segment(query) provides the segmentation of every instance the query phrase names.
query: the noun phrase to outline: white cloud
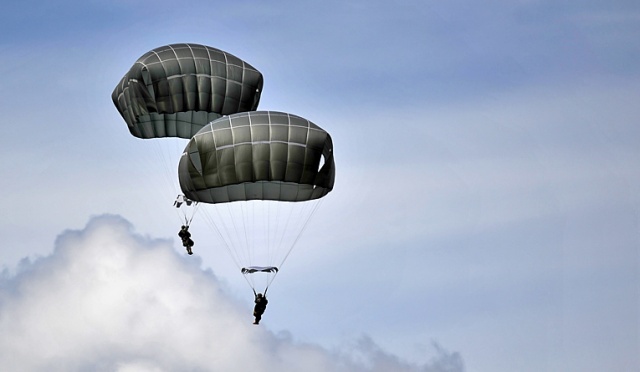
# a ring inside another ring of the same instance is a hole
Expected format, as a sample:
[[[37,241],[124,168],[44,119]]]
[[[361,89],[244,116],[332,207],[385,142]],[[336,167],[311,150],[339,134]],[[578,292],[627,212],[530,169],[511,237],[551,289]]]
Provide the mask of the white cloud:
[[[5,271],[0,283],[0,365],[9,370],[32,371],[156,371],[213,370],[236,371],[256,370],[299,371],[463,371],[460,354],[447,352],[435,344],[436,357],[427,364],[420,366],[403,361],[398,357],[386,352],[365,336],[350,350],[328,350],[317,345],[296,343],[287,333],[273,334],[266,325],[252,326],[251,308],[228,295],[212,271],[203,271],[197,258],[180,256],[173,248],[171,241],[153,239],[135,234],[132,225],[121,217],[106,215],[93,218],[83,230],[64,232],[57,240],[54,252],[49,256],[31,261],[24,259],[14,276]]]

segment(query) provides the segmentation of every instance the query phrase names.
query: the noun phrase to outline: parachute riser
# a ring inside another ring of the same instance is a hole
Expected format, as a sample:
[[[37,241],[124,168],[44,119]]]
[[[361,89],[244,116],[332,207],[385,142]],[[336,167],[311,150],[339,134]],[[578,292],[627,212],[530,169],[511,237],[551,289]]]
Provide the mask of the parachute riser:
[[[199,207],[199,203],[195,201],[189,199],[183,195],[179,194],[173,204],[176,209],[178,216],[181,220],[183,224],[188,227],[191,223]]]
[[[245,279],[255,294],[256,292],[256,287],[262,288],[262,285],[259,286],[257,283],[259,281],[264,284],[264,289],[262,293],[266,294],[269,287],[275,278],[275,277],[279,271],[278,267],[269,266],[265,267],[255,266],[250,267],[241,269],[241,272],[245,278]],[[262,276],[265,279],[261,281],[257,278]]]

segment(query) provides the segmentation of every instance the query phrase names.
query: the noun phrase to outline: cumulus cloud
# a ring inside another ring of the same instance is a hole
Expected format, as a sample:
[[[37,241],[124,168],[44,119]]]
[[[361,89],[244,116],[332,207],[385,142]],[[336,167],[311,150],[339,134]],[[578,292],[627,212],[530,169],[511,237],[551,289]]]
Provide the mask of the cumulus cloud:
[[[174,250],[172,241],[154,239],[136,234],[131,224],[119,216],[106,215],[93,218],[83,230],[65,232],[59,236],[52,255],[33,260],[24,260],[14,274],[4,273],[0,280],[0,363],[6,370],[35,371],[258,371],[460,371],[464,369],[459,353],[450,353],[435,345],[435,357],[424,365],[412,364],[384,351],[370,338],[364,337],[348,349],[329,350],[317,345],[295,342],[289,334],[274,334],[265,326],[252,326],[251,308],[227,294],[211,271],[202,270],[197,259],[180,255]]]

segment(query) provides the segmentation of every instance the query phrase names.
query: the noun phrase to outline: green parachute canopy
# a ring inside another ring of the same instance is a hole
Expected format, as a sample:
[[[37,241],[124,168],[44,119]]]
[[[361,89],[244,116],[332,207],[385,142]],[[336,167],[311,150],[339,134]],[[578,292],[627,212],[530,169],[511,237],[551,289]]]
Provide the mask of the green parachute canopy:
[[[263,85],[263,75],[249,64],[229,53],[203,45],[187,43],[168,45],[153,49],[139,58],[121,80],[112,93],[113,102],[127,124],[132,135],[141,138],[176,137],[189,139],[206,124],[222,116],[257,109]]]
[[[318,199],[330,192],[334,187],[335,171],[332,138],[326,131],[308,120],[295,115],[272,111],[254,111],[235,114],[217,119],[204,127],[190,140],[179,162],[178,171],[180,186],[185,196],[194,201],[209,203],[223,203],[236,201],[257,200],[289,201],[294,202]]]

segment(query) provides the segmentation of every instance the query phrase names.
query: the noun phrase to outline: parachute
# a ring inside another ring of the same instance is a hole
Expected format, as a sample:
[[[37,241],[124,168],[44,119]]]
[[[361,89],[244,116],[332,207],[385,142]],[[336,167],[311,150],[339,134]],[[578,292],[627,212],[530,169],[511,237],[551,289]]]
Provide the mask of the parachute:
[[[257,109],[263,85],[263,75],[248,63],[229,53],[208,46],[189,43],[182,43],[158,47],[142,55],[133,65],[116,86],[112,94],[112,100],[126,123],[131,134],[140,139],[163,139],[158,141],[154,140],[156,153],[149,163],[164,163],[166,180],[169,184],[172,193],[177,194],[179,187],[176,181],[175,172],[177,160],[187,140],[208,123],[222,116]],[[198,205],[183,195],[179,195],[174,203],[180,219],[185,225],[189,225]]]
[[[257,109],[263,85],[263,75],[249,64],[229,53],[208,46],[187,43],[185,44],[173,44],[156,48],[146,53],[138,59],[117,85],[112,94],[112,100],[128,126],[132,135],[141,138],[176,137],[189,139],[201,128],[208,123],[222,116]]]
[[[220,118],[203,127],[188,143],[179,161],[178,172],[181,190],[188,199],[213,205],[207,214],[210,224],[220,237],[221,244],[227,248],[237,266],[247,278],[253,275],[262,274],[269,276],[265,284],[265,291],[297,242],[318,205],[318,201],[332,190],[335,182],[335,167],[331,135],[318,126],[300,116],[274,111],[250,111],[231,115]],[[255,291],[256,284],[248,278],[249,283]]]
[[[299,116],[275,111],[257,111],[263,87],[263,76],[256,68],[229,53],[204,45],[185,43],[158,47],[142,55],[122,78],[112,93],[112,99],[132,135],[140,139],[151,139],[157,147],[157,153],[150,163],[165,163],[166,177],[175,192],[171,200],[184,225],[188,226],[197,210],[201,210],[240,270],[255,291],[257,285],[253,279],[259,276],[266,277],[265,292],[305,229],[324,196],[333,189],[335,178],[332,137],[319,126]],[[175,184],[175,162],[178,158],[178,185]],[[207,208],[198,208],[203,204],[212,204]]]

